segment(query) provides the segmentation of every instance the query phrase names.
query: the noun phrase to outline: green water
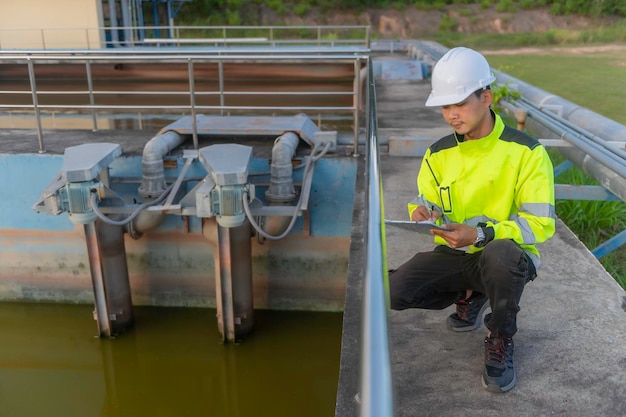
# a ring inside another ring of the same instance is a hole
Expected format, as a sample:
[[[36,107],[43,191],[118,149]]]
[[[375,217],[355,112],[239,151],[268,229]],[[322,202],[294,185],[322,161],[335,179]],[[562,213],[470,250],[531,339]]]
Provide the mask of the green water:
[[[342,314],[320,313],[255,311],[255,333],[240,345],[224,345],[219,342],[214,309],[135,308],[136,328],[113,340],[97,339],[91,306],[0,303],[0,417],[44,416],[48,417],[193,416],[247,417],[274,416],[322,417],[334,415],[339,364]]]

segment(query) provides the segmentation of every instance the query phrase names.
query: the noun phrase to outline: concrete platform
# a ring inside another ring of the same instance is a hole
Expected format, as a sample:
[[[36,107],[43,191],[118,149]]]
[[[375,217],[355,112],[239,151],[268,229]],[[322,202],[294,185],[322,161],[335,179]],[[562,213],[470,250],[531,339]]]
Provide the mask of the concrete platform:
[[[481,382],[486,328],[482,326],[474,332],[459,334],[448,330],[444,322],[454,307],[441,311],[411,310],[389,312],[389,330],[396,416],[448,416],[469,415],[492,416],[560,416],[577,417],[626,416],[626,294],[589,251],[562,222],[558,221],[556,235],[540,247],[543,263],[535,280],[527,285],[520,304],[521,310],[518,316],[518,332],[515,338],[515,361],[518,378],[517,386],[507,394],[494,394],[482,389]],[[355,399],[359,391],[362,271],[352,265],[348,279],[344,321],[340,384],[337,400],[336,417],[350,417],[359,415],[359,405]],[[422,158],[398,157],[383,153],[381,160],[386,219],[407,219],[406,203],[416,195],[416,176]],[[419,251],[432,249],[431,237],[386,227],[388,267],[395,268]],[[411,116],[398,108],[398,122],[407,134],[421,136],[445,126],[437,119],[416,115],[412,126],[409,122]],[[405,101],[424,102],[428,86],[425,82],[391,86],[401,103]],[[385,97],[389,83],[377,83],[377,98]],[[394,112],[383,112],[386,128],[394,125]],[[363,257],[361,245],[353,243],[354,262]],[[390,131],[381,128],[381,136],[404,135],[401,128]],[[413,104],[413,111],[421,111]]]

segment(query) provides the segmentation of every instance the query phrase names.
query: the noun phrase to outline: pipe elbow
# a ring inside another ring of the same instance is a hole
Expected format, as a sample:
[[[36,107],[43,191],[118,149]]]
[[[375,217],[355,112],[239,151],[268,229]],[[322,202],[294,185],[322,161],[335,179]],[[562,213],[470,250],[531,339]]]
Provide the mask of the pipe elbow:
[[[184,137],[173,131],[169,131],[159,135],[155,136],[145,145],[142,158],[142,182],[138,191],[141,196],[145,198],[155,198],[162,194],[167,188],[163,165],[163,158],[170,152],[184,142]]]
[[[292,201],[295,197],[295,190],[292,177],[293,169],[291,161],[295,154],[299,141],[299,136],[292,132],[286,132],[276,140],[272,150],[272,160],[270,168],[271,174],[270,185],[266,193],[268,200],[272,202],[287,202]]]

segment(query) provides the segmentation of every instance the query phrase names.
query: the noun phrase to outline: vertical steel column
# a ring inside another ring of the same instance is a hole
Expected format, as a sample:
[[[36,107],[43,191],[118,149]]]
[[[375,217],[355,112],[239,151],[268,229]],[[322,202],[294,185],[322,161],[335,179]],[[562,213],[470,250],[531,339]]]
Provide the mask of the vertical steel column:
[[[100,252],[97,236],[95,221],[84,225],[84,229],[86,241],[94,295],[95,309],[95,316],[98,328],[98,333],[100,337],[112,337],[110,317],[106,300],[104,282]]]
[[[85,234],[95,301],[95,316],[100,337],[111,337],[122,332],[133,325],[134,320],[124,241],[123,227],[119,226],[113,226],[98,220],[84,225]]]
[[[240,227],[227,228],[217,225],[218,245],[216,259],[216,296],[218,327],[224,342],[237,342],[249,334],[253,327],[254,321],[251,260],[251,242],[250,223],[246,220]]]

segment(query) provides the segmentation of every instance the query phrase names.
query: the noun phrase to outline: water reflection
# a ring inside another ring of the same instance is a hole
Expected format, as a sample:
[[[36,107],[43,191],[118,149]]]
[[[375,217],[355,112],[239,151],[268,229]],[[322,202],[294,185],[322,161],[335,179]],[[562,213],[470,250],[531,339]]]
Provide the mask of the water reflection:
[[[92,336],[97,332],[88,306],[23,304],[2,303],[0,307],[0,324],[3,334],[0,350],[0,416],[20,417],[45,415],[50,417],[192,416],[316,416],[333,416],[339,363],[342,314],[258,311],[255,333],[242,345],[223,345],[219,343],[214,309],[135,308],[136,328],[114,340],[102,340]]]

